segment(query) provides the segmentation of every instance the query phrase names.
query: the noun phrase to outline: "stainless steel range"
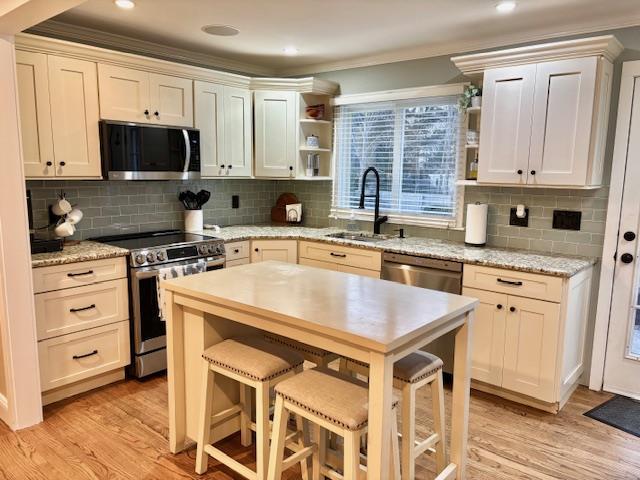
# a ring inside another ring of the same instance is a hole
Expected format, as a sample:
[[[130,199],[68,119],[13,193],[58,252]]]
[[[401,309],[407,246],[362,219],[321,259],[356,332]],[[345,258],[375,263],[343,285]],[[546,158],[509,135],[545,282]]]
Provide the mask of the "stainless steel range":
[[[131,374],[137,377],[141,377],[167,369],[166,351],[166,328],[158,302],[158,280],[164,275],[179,276],[224,268],[225,264],[225,252],[223,240],[213,237],[176,230],[97,237],[92,240],[128,249],[130,253],[129,260],[129,285],[131,324],[132,356]]]

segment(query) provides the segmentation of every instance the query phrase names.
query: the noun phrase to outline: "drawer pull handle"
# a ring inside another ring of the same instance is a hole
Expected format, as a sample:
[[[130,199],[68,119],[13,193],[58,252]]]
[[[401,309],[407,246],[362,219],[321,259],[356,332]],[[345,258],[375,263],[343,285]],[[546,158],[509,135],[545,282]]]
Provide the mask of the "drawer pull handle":
[[[74,313],[88,310],[97,308],[96,307],[95,303],[85,307],[77,308],[71,308],[69,312]]]
[[[498,277],[497,282],[510,285],[517,286],[522,286],[524,282],[520,281],[514,281],[506,280],[499,278]]]
[[[347,255],[346,254],[342,254],[331,252],[330,255],[334,257],[345,258],[346,258]]]
[[[85,272],[75,273],[68,273],[67,276],[70,277],[82,276],[89,275],[93,274],[94,272],[93,270],[89,270]]]
[[[75,360],[84,358],[92,356],[98,354],[98,350],[96,349],[89,353],[84,354],[80,355],[74,355],[72,358]]]

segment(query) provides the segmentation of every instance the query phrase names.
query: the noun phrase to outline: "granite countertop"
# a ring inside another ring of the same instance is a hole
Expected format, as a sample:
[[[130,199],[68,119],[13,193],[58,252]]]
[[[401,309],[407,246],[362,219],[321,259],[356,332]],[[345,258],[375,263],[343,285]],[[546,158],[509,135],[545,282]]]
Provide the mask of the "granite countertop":
[[[421,256],[472,264],[564,277],[570,277],[596,263],[596,258],[549,254],[529,251],[487,247],[470,247],[462,243],[421,237],[393,238],[373,243],[367,243],[355,240],[330,238],[327,235],[345,230],[336,228],[314,228],[291,226],[251,226],[243,225],[222,228],[219,232],[204,229],[203,234],[214,236],[229,242],[256,239],[286,239],[319,241],[332,244],[358,247],[387,252]],[[91,241],[83,241],[78,244],[65,246],[63,252],[46,253],[32,255],[32,268],[125,256],[129,250]]]
[[[82,241],[77,244],[65,245],[63,251],[47,253],[32,254],[32,267],[35,268],[72,263],[126,256],[129,252],[129,250],[109,245],[90,241]]]
[[[428,257],[471,264],[488,266],[532,273],[538,273],[562,277],[570,277],[598,262],[596,258],[550,254],[522,250],[488,247],[470,247],[463,243],[419,237],[393,238],[373,243],[367,243],[354,240],[329,238],[325,235],[345,230],[336,228],[277,227],[271,226],[231,226],[223,228],[219,233],[207,229],[203,233],[219,237],[228,242],[255,239],[294,239],[320,241],[327,243],[361,247],[380,251]]]

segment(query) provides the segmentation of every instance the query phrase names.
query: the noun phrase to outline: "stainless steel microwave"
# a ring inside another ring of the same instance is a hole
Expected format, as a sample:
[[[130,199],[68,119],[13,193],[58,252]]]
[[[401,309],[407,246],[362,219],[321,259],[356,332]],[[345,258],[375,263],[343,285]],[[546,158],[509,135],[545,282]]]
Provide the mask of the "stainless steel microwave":
[[[100,124],[100,136],[103,177],[115,180],[157,180],[180,179],[200,179],[200,138],[198,129],[130,123],[102,120]]]

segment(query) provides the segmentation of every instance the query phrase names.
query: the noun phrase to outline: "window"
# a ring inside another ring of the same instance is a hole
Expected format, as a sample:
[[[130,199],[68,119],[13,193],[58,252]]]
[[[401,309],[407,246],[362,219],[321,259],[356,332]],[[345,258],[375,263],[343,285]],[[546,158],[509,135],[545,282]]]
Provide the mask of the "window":
[[[444,227],[459,227],[458,214],[461,208],[462,190],[457,188],[458,171],[464,152],[462,115],[457,106],[459,94],[362,103],[337,104],[335,115],[335,169],[332,213],[344,218],[359,205],[362,174],[367,167],[375,166],[380,175],[380,209],[392,222]],[[372,196],[375,192],[375,177],[369,176],[365,193]],[[371,212],[355,211],[360,219],[371,217]],[[366,209],[373,209],[374,198],[366,198]]]

